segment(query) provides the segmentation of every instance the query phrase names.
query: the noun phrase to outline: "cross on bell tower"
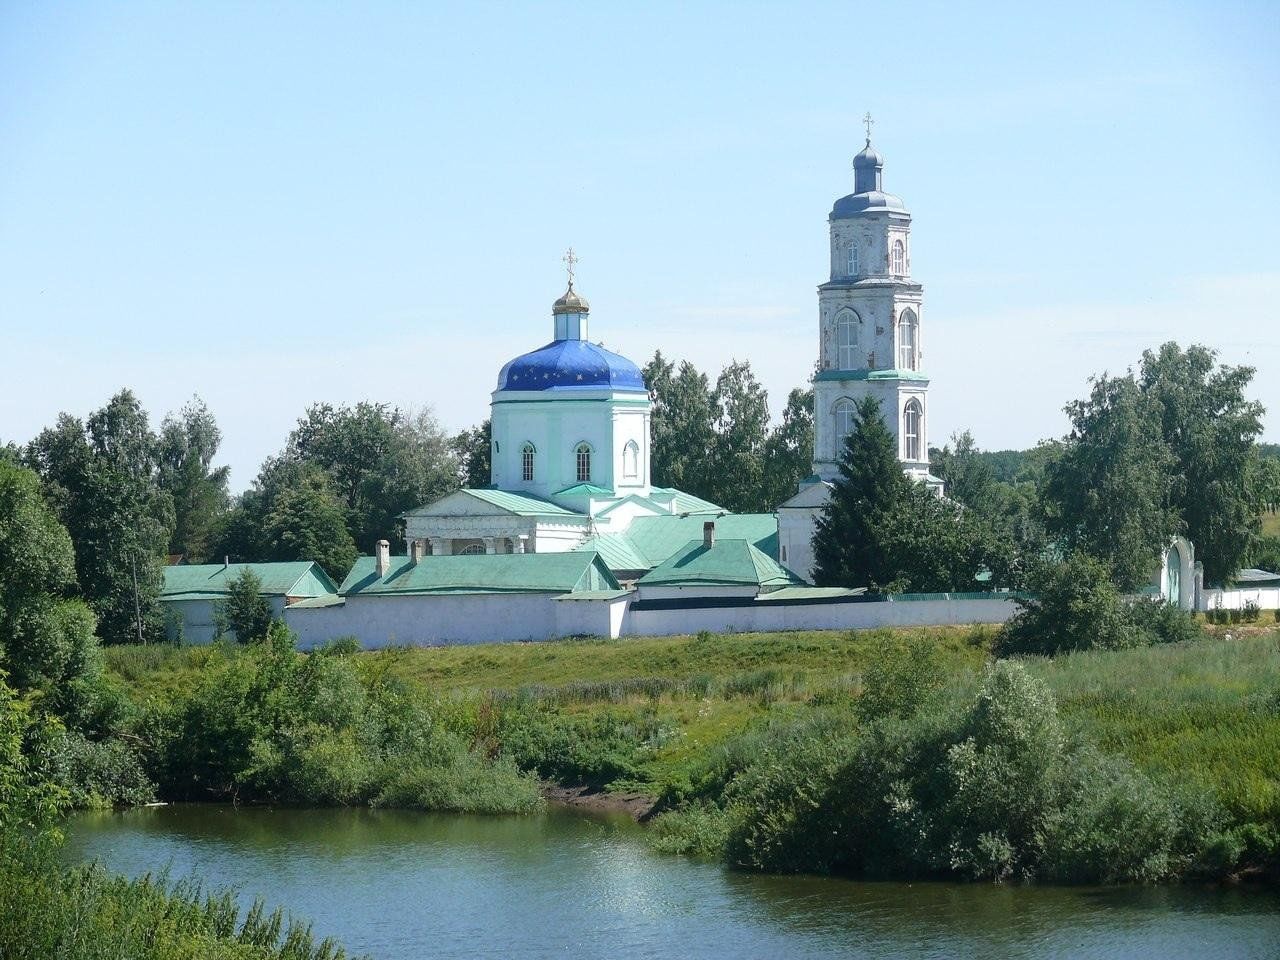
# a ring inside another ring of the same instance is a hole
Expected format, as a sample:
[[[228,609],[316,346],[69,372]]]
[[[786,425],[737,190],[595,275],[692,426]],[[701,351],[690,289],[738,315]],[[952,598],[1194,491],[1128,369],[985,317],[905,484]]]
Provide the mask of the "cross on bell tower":
[[[862,121],[866,129],[866,143],[869,147],[871,140],[871,128],[875,121],[873,120],[871,115],[868,110]]]
[[[572,289],[574,280],[575,268],[580,259],[575,253],[570,245],[561,261],[566,263],[568,284],[569,288]]]

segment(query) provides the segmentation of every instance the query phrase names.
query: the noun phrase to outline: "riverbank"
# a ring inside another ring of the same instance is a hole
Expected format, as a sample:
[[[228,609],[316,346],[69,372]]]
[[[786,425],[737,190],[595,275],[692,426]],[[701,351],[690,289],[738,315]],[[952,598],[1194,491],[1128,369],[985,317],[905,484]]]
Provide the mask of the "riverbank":
[[[971,740],[986,763],[1010,745],[982,742],[973,732],[993,631],[984,627],[851,634],[704,635],[646,640],[560,642],[269,657],[261,650],[238,648],[109,648],[107,668],[135,709],[167,758],[151,765],[165,797],[301,804],[332,803],[494,812],[529,810],[539,797],[656,819],[655,837],[667,848],[724,857],[747,867],[844,872],[934,872],[928,861],[864,863],[862,851],[835,859],[760,856],[745,847],[748,820],[786,807],[792,817],[779,836],[753,838],[793,851],[803,844],[810,812],[793,809],[797,784],[841,785],[872,747],[947,752]],[[1276,633],[1233,627],[1192,643],[1025,661],[1030,704],[1046,703],[1054,763],[1025,771],[1044,806],[1015,827],[1031,829],[1039,815],[1060,823],[1068,811],[1082,832],[1060,842],[1086,846],[1071,865],[1033,867],[1025,854],[1009,855],[971,874],[1120,880],[1256,874],[1274,870],[1280,812],[1280,649]],[[834,828],[881,812],[826,807],[810,798],[819,829]],[[958,772],[939,762],[922,797],[946,789]],[[999,853],[1004,814],[995,811],[991,834],[969,840]],[[1115,811],[1126,811],[1116,836],[1089,833]],[[842,791],[868,790],[866,768]],[[1151,850],[1112,850],[1126,836]],[[1126,862],[1128,873],[1110,874],[1107,858]],[[1087,782],[1064,775],[1073,768],[1093,771]],[[200,732],[220,730],[216,743]]]

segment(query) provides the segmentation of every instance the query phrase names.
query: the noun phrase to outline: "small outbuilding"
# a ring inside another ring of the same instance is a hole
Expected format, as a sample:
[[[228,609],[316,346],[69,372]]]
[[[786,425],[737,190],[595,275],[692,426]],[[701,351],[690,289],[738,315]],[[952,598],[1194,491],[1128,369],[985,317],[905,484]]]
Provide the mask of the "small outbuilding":
[[[283,619],[285,607],[309,598],[332,596],[339,589],[319,565],[310,561],[237,563],[168,566],[164,568],[164,582],[159,599],[165,611],[166,633],[170,641],[192,644],[207,644],[217,639],[219,634],[219,607],[226,601],[230,586],[246,569],[252,571],[261,582],[260,593],[269,601],[274,617]]]

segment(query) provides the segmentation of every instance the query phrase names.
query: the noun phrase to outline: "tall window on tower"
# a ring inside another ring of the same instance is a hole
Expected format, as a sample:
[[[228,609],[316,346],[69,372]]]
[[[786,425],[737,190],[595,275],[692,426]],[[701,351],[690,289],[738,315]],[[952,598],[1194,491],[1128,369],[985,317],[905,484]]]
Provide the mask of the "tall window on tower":
[[[851,240],[848,250],[846,269],[846,276],[851,277],[857,277],[859,270],[859,259],[858,248],[855,241]]]
[[[578,445],[575,450],[576,468],[576,474],[577,482],[583,483],[591,481],[591,448],[588,443],[583,442]]]
[[[905,259],[905,246],[901,240],[895,240],[892,245],[891,260],[891,273],[897,276],[905,276],[906,272]]]
[[[898,365],[900,369],[913,370],[918,369],[918,319],[913,310],[907,309],[901,315],[899,321],[899,356]]]
[[[838,313],[836,319],[837,347],[837,362],[839,370],[852,370],[857,368],[858,327],[860,322],[857,314],[850,310],[846,309]]]
[[[522,480],[525,482],[530,482],[534,480],[535,470],[535,464],[536,448],[530,443],[526,442],[521,449],[521,464]]]
[[[838,461],[843,455],[847,437],[853,432],[855,415],[855,406],[852,400],[845,398],[840,398],[835,404],[833,408],[835,423],[835,433],[837,448],[833,453]]]
[[[902,421],[903,455],[904,460],[911,461],[919,461],[921,456],[922,409],[918,400],[913,398],[908,400],[904,408]]]
[[[638,463],[639,449],[635,441],[630,441],[624,446],[623,457],[623,474],[625,479],[634,479],[638,477],[639,470]]]

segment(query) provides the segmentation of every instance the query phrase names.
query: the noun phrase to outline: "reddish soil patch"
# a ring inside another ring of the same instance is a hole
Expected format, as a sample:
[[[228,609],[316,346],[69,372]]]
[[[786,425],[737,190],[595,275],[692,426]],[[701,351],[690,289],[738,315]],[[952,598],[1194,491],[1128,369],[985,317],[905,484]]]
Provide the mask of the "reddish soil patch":
[[[550,802],[596,811],[626,813],[639,823],[647,820],[656,802],[655,798],[641,793],[623,792],[605,792],[591,787],[569,787],[549,783],[542,786],[543,796]]]

